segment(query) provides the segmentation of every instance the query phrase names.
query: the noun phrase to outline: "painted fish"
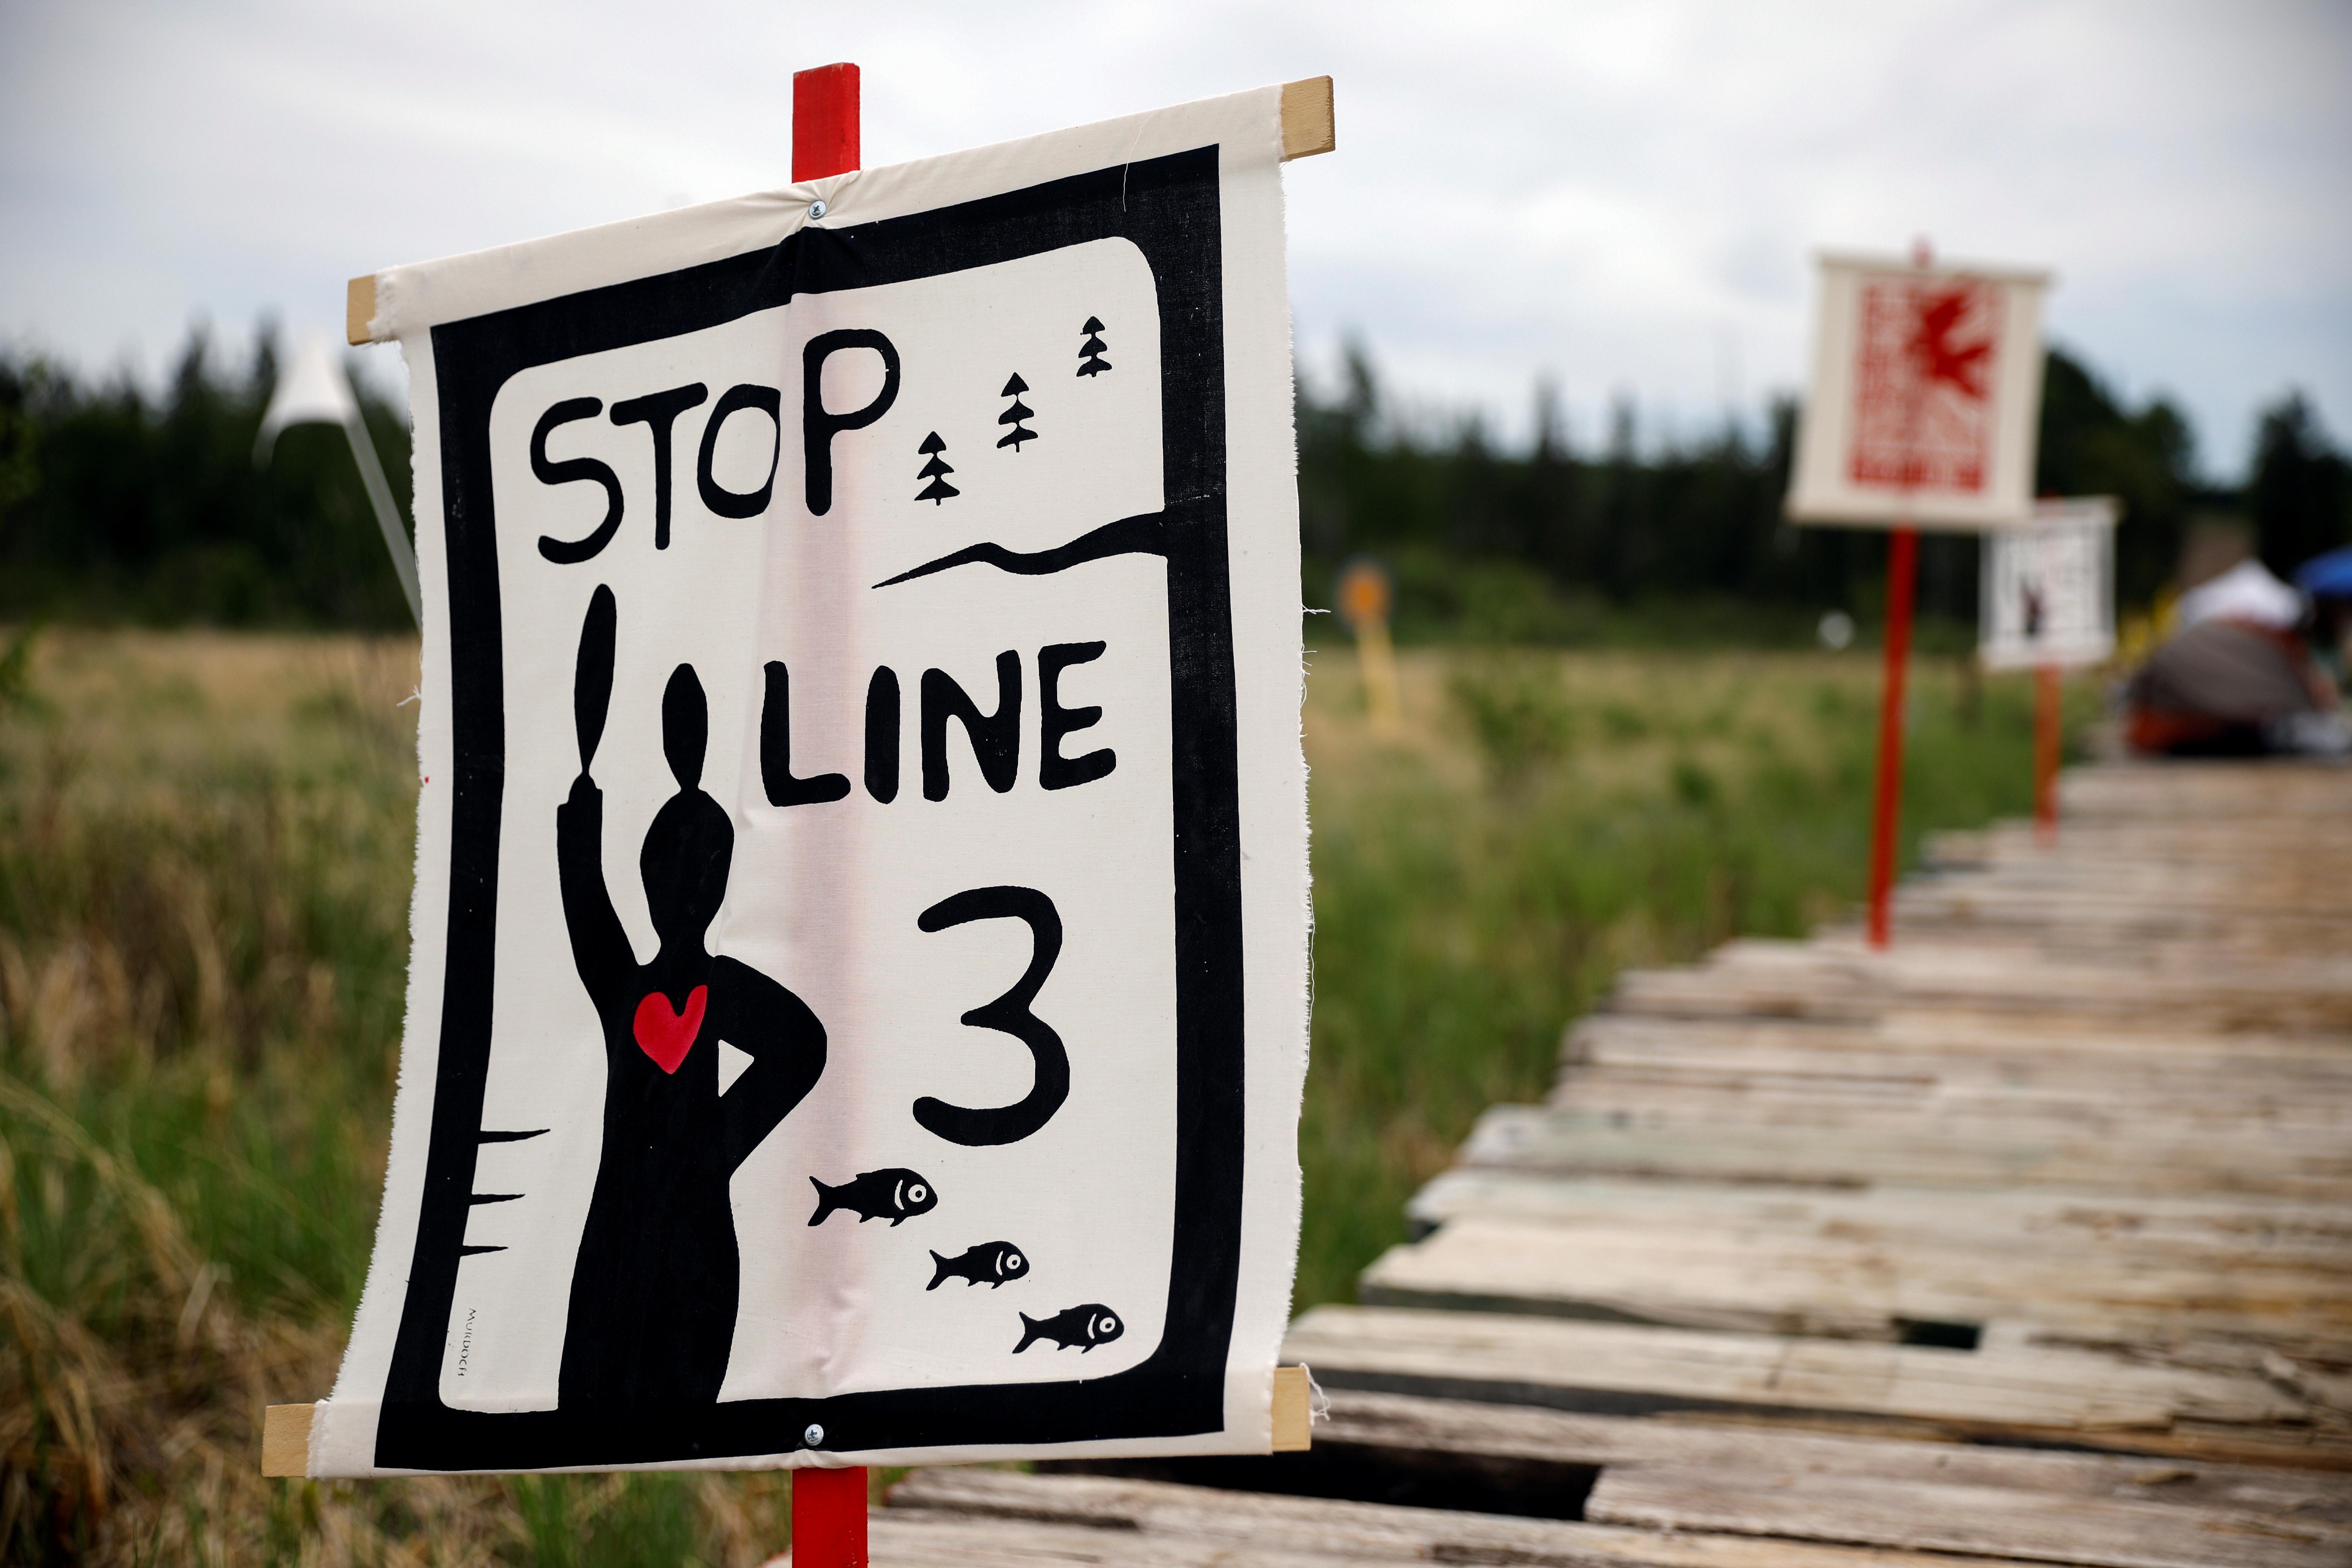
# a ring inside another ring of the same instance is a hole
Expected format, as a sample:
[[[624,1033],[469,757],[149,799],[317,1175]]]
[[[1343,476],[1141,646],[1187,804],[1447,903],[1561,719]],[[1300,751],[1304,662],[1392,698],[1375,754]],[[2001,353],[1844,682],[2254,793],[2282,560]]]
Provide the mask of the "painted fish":
[[[1125,1325],[1109,1309],[1097,1302],[1073,1307],[1042,1321],[1020,1313],[1025,1333],[1013,1353],[1019,1353],[1039,1340],[1052,1339],[1060,1350],[1080,1345],[1083,1352],[1120,1337]]]
[[[1009,1242],[998,1241],[978,1245],[953,1259],[930,1251],[938,1271],[926,1289],[934,1289],[950,1278],[961,1278],[970,1284],[989,1283],[992,1289],[1006,1281],[1022,1278],[1029,1271],[1029,1261],[1017,1247]]]
[[[819,1197],[819,1205],[808,1223],[814,1227],[837,1210],[857,1214],[860,1223],[877,1217],[887,1217],[893,1226],[910,1217],[929,1212],[936,1205],[938,1194],[924,1177],[910,1169],[887,1168],[858,1174],[853,1181],[832,1187],[813,1177],[809,1178]]]

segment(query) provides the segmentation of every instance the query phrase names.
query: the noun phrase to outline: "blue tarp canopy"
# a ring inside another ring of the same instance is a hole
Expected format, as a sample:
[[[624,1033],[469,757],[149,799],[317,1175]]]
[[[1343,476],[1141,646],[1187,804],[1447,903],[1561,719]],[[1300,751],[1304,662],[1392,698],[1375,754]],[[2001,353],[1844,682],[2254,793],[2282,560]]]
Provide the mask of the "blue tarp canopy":
[[[2352,598],[2352,546],[2346,546],[2317,556],[2297,567],[2292,574],[2295,584],[2313,596]]]

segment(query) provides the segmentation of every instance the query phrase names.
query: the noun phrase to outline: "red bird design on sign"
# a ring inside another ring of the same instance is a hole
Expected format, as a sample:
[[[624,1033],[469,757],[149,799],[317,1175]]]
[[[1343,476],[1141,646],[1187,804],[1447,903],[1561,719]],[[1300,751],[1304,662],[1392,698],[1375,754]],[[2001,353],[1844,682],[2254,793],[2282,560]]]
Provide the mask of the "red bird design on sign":
[[[1851,475],[1853,483],[1964,493],[1982,492],[1988,481],[1993,441],[1991,389],[1997,367],[2002,302],[1999,289],[1973,279],[1918,279],[1878,277],[1864,283]]]

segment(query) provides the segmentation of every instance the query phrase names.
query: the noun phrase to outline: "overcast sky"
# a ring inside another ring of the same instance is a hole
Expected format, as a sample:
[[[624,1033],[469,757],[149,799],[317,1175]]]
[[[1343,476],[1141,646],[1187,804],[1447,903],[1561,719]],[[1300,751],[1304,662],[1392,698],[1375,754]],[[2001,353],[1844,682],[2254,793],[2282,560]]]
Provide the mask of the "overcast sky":
[[[1535,5],[1106,0],[1093,5],[709,3],[150,4],[14,0],[0,7],[0,338],[89,369],[158,374],[195,318],[240,353],[257,318],[337,327],[348,275],[784,183],[793,69],[845,58],[864,68],[866,163],[877,165],[1312,74],[1336,77],[1339,153],[1288,166],[1293,295],[1302,358],[1312,373],[1349,332],[1369,343],[1390,384],[1425,410],[1482,407],[1507,437],[1522,434],[1538,377],[1559,383],[1579,441],[1597,441],[1612,399],[1632,398],[1650,428],[1696,430],[1801,382],[1816,247],[1901,250],[1924,235],[1945,255],[2053,268],[2050,331],[2136,400],[2161,391],[2189,410],[2212,474],[2241,471],[2257,409],[2299,385],[2341,440],[2352,426],[2352,13],[2343,0],[2088,3],[1957,0],[1786,5],[1750,0]],[[395,350],[368,351],[388,385]]]

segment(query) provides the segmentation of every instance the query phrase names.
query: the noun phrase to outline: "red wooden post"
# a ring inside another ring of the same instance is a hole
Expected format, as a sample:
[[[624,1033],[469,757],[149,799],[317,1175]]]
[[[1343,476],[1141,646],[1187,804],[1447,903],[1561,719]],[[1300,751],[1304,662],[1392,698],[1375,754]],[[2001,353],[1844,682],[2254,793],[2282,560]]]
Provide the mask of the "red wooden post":
[[[794,73],[792,174],[794,183],[819,179],[857,169],[861,164],[860,71],[855,63],[836,63]]]
[[[795,1568],[868,1568],[866,1468],[801,1468],[793,1472],[792,1500],[792,1561]]]
[[[793,1472],[792,1500],[792,1557],[796,1568],[867,1568],[867,1469],[802,1468]],[[794,73],[792,177],[796,184],[856,170],[861,164],[860,71],[855,63],[836,63]]]
[[[1890,941],[1889,898],[1895,869],[1902,773],[1905,689],[1916,572],[1917,534],[1911,527],[1898,527],[1890,532],[1889,542],[1883,697],[1867,918],[1867,941],[1872,949],[1885,950]]]
[[[2058,815],[2055,784],[2059,767],[2062,736],[2061,673],[2054,666],[2042,666],[2037,670],[2035,749],[2034,805],[2037,837],[2045,847],[2056,843]]]

